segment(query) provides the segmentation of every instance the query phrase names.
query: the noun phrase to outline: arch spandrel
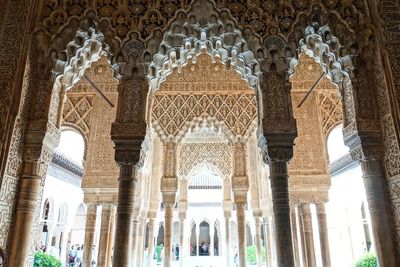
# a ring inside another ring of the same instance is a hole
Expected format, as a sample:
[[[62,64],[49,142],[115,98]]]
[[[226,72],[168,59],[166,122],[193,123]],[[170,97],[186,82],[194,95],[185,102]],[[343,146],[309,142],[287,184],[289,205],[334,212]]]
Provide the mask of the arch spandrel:
[[[250,132],[254,129],[257,123],[257,102],[255,92],[235,69],[227,69],[225,65],[217,61],[213,62],[212,57],[203,50],[196,58],[195,62],[190,61],[181,68],[174,68],[172,71],[160,85],[160,89],[155,91],[152,96],[150,120],[152,125],[156,130],[162,139],[176,139],[182,130],[187,129],[193,121],[210,118],[219,122],[223,122],[235,138],[244,139],[248,137]]]

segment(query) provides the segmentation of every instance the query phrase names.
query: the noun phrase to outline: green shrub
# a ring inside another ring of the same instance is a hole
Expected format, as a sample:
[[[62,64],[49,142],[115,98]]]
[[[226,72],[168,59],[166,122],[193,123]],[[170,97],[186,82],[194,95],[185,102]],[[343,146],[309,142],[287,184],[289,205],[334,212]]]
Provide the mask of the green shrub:
[[[250,246],[248,246],[246,250],[246,254],[247,260],[249,263],[253,264],[257,263],[256,252],[256,246],[254,245]],[[265,262],[266,260],[265,246],[261,248],[262,256],[262,262]]]
[[[355,267],[377,267],[377,259],[375,255],[372,253],[370,252],[365,254],[356,262]]]
[[[62,267],[62,265],[61,261],[54,257],[45,253],[40,252],[36,252],[34,256],[34,262],[33,267]]]

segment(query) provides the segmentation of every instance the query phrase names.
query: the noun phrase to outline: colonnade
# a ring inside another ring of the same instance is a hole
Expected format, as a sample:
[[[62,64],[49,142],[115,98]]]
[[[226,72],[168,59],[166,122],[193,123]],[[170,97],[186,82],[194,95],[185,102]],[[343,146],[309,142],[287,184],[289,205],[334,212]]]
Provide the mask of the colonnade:
[[[88,204],[87,221],[85,231],[84,263],[89,264],[93,260],[96,253],[95,236],[95,230],[96,220],[101,220],[97,257],[97,266],[111,266],[111,256],[114,244],[115,205],[110,203],[102,203],[100,204]],[[133,230],[131,235],[132,245],[130,252],[131,262],[130,266],[143,267],[147,261],[147,266],[151,266],[155,243],[155,212],[148,212],[146,217],[139,220],[133,219]],[[274,253],[274,239],[271,221],[272,217],[266,217],[262,218],[261,213],[256,212],[253,214],[255,226],[255,241],[257,256],[257,266],[261,266],[262,245],[261,228],[263,228],[264,236],[264,247],[266,250],[267,266],[273,266],[275,260]],[[226,242],[218,246],[223,250],[219,252],[219,256],[225,258],[226,266],[232,265],[235,251],[231,248],[237,246],[231,243],[230,237],[232,233],[231,226],[231,215],[232,211],[228,212],[224,212],[225,222],[224,230],[220,229],[220,235],[219,242]],[[184,267],[184,254],[188,245],[185,241],[187,236],[187,232],[191,229],[185,229],[186,217],[181,213],[172,208],[171,223],[174,211],[178,214],[179,222],[180,265]],[[291,211],[292,217],[298,215],[303,223],[308,230],[311,226],[307,223],[311,220],[300,213],[296,213],[294,207]],[[245,238],[245,228],[238,227],[237,235],[246,245]],[[305,248],[307,252],[305,259],[310,258],[309,253],[313,253],[311,245],[306,242]],[[213,248],[214,225],[210,224],[210,232],[211,248]],[[323,221],[323,209],[321,208],[318,213],[319,221]],[[307,210],[307,205],[298,205],[298,211]],[[100,216],[95,215],[98,206],[102,206],[102,211]],[[302,234],[307,238],[313,237],[305,230]],[[148,258],[144,258],[145,245],[147,245]],[[148,242],[145,241],[146,233],[146,226],[148,229]],[[325,233],[320,231],[320,238],[323,239],[322,233]],[[291,228],[295,229],[297,222]],[[321,225],[318,229],[325,229]],[[315,266],[310,263],[306,266]],[[209,256],[214,256],[213,251]],[[198,237],[200,231],[196,231]],[[294,244],[298,241],[294,238]],[[301,266],[297,262],[295,266]],[[299,244],[299,248],[304,246]]]
[[[317,266],[316,251],[316,246],[314,243],[314,233],[317,232],[319,233],[321,261],[324,267],[330,267],[331,265],[329,247],[327,223],[325,208],[325,203],[321,202],[315,203],[316,212],[315,216],[317,217],[318,231],[314,231],[316,226],[312,223],[313,219],[313,215],[311,207],[312,203],[306,203],[297,203],[291,205],[291,224],[293,241],[294,255],[294,266],[312,267]]]
[[[83,262],[84,266],[90,266],[93,260],[97,262],[97,266],[111,266],[111,261],[114,244],[115,222],[115,215],[116,209],[115,204],[107,202],[108,203],[101,203],[97,204],[93,203],[87,203],[87,213],[85,231],[85,235],[83,252]],[[95,242],[96,222],[97,220],[101,220],[100,225],[100,232],[98,245],[97,247]],[[101,215],[99,219],[97,216],[97,208],[101,205]],[[97,260],[95,257],[96,253],[96,249],[98,249],[97,254]]]

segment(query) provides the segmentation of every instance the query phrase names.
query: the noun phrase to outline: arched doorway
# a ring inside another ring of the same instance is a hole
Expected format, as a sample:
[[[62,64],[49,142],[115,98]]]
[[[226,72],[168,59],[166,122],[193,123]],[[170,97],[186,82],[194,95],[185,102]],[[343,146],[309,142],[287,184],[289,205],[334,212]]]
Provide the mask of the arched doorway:
[[[199,240],[198,244],[199,248],[199,256],[210,256],[210,244],[211,240],[210,233],[210,225],[208,222],[204,221],[202,221],[199,226]]]
[[[190,239],[189,248],[190,256],[197,256],[198,254],[198,244],[196,227],[196,223],[192,223],[190,233]]]
[[[84,242],[85,229],[86,215],[86,211],[85,207],[83,203],[81,203],[78,208],[76,212],[75,218],[70,233],[71,237],[70,235],[71,244],[74,245],[79,245],[81,246]]]

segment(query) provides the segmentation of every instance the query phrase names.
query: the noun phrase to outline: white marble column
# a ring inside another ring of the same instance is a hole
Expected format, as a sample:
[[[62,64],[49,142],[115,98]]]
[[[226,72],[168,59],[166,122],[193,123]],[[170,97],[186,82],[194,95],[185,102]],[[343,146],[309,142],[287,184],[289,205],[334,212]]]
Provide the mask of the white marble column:
[[[138,242],[139,228],[142,226],[136,217],[133,221],[132,226],[132,233],[131,256],[131,265],[132,267],[136,266],[137,256],[137,248]]]
[[[255,236],[256,252],[257,262],[257,266],[260,267],[262,266],[262,257],[261,238],[261,234],[260,230],[261,226],[260,215],[262,214],[256,213],[254,214],[255,228]]]
[[[265,246],[266,252],[266,266],[268,267],[272,267],[273,261],[272,244],[272,240],[271,235],[272,237],[271,229],[271,225],[270,218],[266,217],[265,219],[264,217],[265,232],[265,236],[266,242]]]
[[[233,169],[232,186],[232,190],[234,194],[234,201],[236,208],[237,221],[238,231],[238,241],[239,263],[239,267],[246,267],[247,264],[246,259],[246,234],[245,209],[247,202],[247,193],[249,189],[249,180],[247,176],[246,169],[246,154],[245,143],[241,142],[234,143],[232,148],[233,154]]]
[[[237,217],[238,235],[238,241],[239,263],[239,267],[246,267],[247,264],[246,259],[246,232],[245,211],[245,207],[247,200],[247,196],[239,195],[238,196],[235,192],[235,201]]]
[[[305,241],[306,247],[307,259],[308,267],[315,267],[316,265],[315,249],[313,235],[312,216],[309,203],[303,203],[301,209],[302,207],[302,212],[304,228]]]
[[[170,267],[172,259],[172,241],[173,215],[174,207],[176,200],[176,195],[178,188],[178,183],[176,166],[177,158],[176,143],[165,143],[163,147],[164,165],[163,176],[161,179],[161,189],[163,201],[165,209],[165,224],[164,247],[164,267]]]
[[[146,221],[145,219],[141,219],[140,221],[140,225],[138,233],[137,255],[136,266],[137,267],[142,267],[143,265],[144,246],[145,237],[146,227]]]
[[[200,236],[199,238],[200,234],[200,228],[199,224],[196,224],[196,256],[201,256],[199,255],[200,249],[199,251]]]
[[[106,265],[107,267],[111,267],[112,262],[111,262],[113,251],[114,246],[115,228],[115,218],[116,208],[115,204],[113,204],[111,209],[110,216],[110,232],[108,236],[107,256],[106,259],[107,260]]]
[[[108,246],[109,242],[108,242],[110,231],[110,221],[111,207],[111,203],[103,203],[102,205],[101,220],[100,235],[99,240],[99,249],[97,262],[97,266],[102,267],[106,267],[107,261],[107,254]]]
[[[307,257],[305,239],[304,226],[303,217],[302,213],[303,214],[302,206],[301,203],[298,207],[298,215],[297,215],[299,223],[299,229],[301,250],[302,259],[301,262],[302,262],[302,266],[304,267],[308,266],[307,261]]]
[[[96,219],[97,205],[93,203],[88,203],[87,206],[86,222],[85,231],[84,247],[83,252],[83,266],[91,266],[91,263],[93,255],[94,233],[95,235]]]
[[[325,203],[317,203],[316,205],[316,209],[318,221],[319,234],[321,251],[322,263],[324,267],[329,267],[331,266],[330,255],[329,245],[328,232],[327,222],[325,208]]]
[[[172,244],[173,222],[173,210],[175,202],[175,195],[173,195],[173,201],[171,200],[167,200],[168,197],[163,196],[164,205],[165,209],[165,227],[164,246],[164,267],[171,267],[172,261]]]
[[[215,224],[211,223],[210,228],[210,243],[209,254],[210,256],[214,256],[214,225]]]
[[[296,212],[296,205],[292,203],[290,213],[291,211],[291,219],[292,235],[293,243],[294,255],[295,267],[299,267],[300,266],[299,253],[298,240],[297,235],[297,231]]]
[[[152,212],[150,214],[150,211],[148,215],[149,219],[148,226],[149,227],[148,244],[148,251],[147,266],[149,267],[153,266],[152,263],[153,263],[154,247],[154,219],[156,214]]]
[[[184,267],[184,247],[185,229],[185,220],[186,214],[180,214],[179,217],[179,239],[179,265],[182,267]]]
[[[230,223],[231,213],[230,211],[226,211],[224,212],[225,220],[225,238],[226,248],[225,246],[226,254],[226,266],[230,266],[230,265],[232,261],[231,255],[230,232]]]

